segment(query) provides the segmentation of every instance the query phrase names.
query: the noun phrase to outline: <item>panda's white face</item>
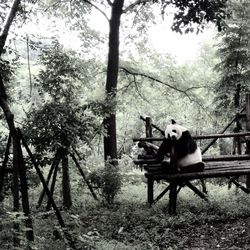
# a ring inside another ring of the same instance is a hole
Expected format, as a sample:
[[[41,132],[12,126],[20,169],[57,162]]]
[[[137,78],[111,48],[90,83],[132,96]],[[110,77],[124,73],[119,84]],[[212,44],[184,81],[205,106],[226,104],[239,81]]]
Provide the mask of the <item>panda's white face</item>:
[[[180,125],[175,123],[176,124],[171,124],[167,125],[165,132],[165,136],[166,138],[170,138],[172,140],[177,140],[181,137],[183,132],[187,130],[186,128]]]

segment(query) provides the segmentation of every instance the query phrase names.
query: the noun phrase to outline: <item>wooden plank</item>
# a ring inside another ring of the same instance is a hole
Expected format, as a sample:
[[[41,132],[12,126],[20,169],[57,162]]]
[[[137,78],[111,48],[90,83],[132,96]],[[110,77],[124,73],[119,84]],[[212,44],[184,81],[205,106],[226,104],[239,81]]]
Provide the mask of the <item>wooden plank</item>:
[[[204,162],[217,161],[215,162],[220,161],[229,161],[242,160],[240,161],[246,160],[250,160],[250,155],[220,155],[218,156],[203,156],[202,159]]]
[[[203,162],[210,162],[227,161],[234,161],[239,160],[241,161],[250,160],[250,155],[220,155],[218,156],[203,156],[202,158]],[[152,159],[152,158],[150,159],[142,159],[134,160],[134,164],[138,165],[145,164],[150,165],[159,163],[160,162],[156,159]]]
[[[250,132],[240,132],[238,133],[234,133],[220,134],[216,134],[198,135],[192,135],[192,136],[195,140],[206,139],[213,139],[224,138],[237,137],[246,136],[250,136]],[[164,137],[144,137],[140,138],[133,138],[134,143],[135,142],[140,141],[146,141],[150,142],[155,141],[163,141]]]
[[[168,181],[175,180],[181,181],[197,179],[204,178],[214,178],[221,177],[234,176],[238,176],[243,175],[250,174],[250,169],[242,169],[236,170],[238,169],[234,170],[218,171],[217,170],[213,171],[196,172],[192,173],[185,173],[179,174],[181,173],[175,174],[164,174],[154,175],[149,173],[145,173],[145,176],[148,178],[153,176],[155,180],[164,180]]]

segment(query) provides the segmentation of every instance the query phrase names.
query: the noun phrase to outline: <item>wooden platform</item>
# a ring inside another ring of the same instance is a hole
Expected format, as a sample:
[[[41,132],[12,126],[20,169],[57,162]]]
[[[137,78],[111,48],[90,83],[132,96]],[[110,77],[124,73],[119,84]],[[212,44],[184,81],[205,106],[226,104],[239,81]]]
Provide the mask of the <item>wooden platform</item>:
[[[176,214],[177,200],[177,196],[180,190],[185,186],[189,188],[202,199],[208,200],[207,194],[203,192],[196,187],[191,183],[192,180],[212,178],[219,178],[223,177],[227,178],[234,184],[239,188],[246,193],[250,193],[250,190],[237,181],[237,177],[242,175],[246,175],[250,174],[250,155],[235,155],[226,157],[222,156],[204,157],[205,164],[205,168],[203,172],[181,173],[176,173],[170,174],[168,173],[164,173],[163,169],[160,163],[157,163],[157,160],[152,158],[150,159],[139,159],[134,161],[135,165],[140,165],[145,171],[145,176],[147,179],[148,191],[147,195],[148,203],[151,205],[155,203],[161,199],[165,194],[169,192],[169,214]],[[165,181],[169,183],[165,190],[156,197],[154,197],[154,181]],[[219,159],[227,159],[226,161],[218,160]]]

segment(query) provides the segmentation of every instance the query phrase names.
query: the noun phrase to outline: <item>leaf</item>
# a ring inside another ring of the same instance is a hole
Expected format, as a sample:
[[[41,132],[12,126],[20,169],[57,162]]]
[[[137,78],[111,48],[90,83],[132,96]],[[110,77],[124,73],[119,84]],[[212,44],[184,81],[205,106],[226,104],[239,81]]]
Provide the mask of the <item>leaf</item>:
[[[125,227],[120,227],[118,231],[118,234],[122,233],[124,228]]]

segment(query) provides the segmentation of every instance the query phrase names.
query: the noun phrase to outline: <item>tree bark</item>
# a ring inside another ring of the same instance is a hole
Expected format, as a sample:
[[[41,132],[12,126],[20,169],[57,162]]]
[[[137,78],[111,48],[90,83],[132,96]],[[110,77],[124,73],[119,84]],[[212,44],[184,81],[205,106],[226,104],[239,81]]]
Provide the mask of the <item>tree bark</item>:
[[[116,96],[117,88],[118,75],[119,65],[119,37],[120,21],[123,10],[124,0],[114,0],[112,7],[111,18],[109,22],[109,43],[108,64],[107,69],[106,88],[107,102],[110,102],[110,98],[115,100]],[[109,115],[104,119],[103,123],[105,127],[107,132],[104,138],[104,160],[111,160],[111,164],[117,164],[117,150],[116,127],[116,113],[115,111],[116,107],[114,107],[114,112],[111,111]]]
[[[66,153],[62,155],[62,184],[63,202],[63,206],[68,209],[72,206],[71,190],[70,181],[69,172],[68,155],[67,153]]]

